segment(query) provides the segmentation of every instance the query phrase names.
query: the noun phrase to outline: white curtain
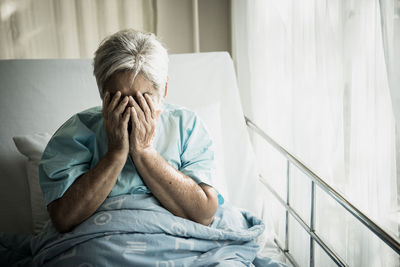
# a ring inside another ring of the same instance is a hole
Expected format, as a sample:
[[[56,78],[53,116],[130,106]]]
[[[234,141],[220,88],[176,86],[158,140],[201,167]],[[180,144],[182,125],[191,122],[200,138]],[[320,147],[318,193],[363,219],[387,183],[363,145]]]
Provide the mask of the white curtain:
[[[0,59],[23,58],[92,58],[95,50],[104,37],[121,29],[130,28],[154,32],[156,26],[155,3],[151,0],[117,0],[111,1],[103,0],[0,0]]]
[[[400,75],[399,74],[400,68],[400,1],[390,0],[380,0],[380,4],[382,28],[385,56],[385,61],[387,68],[389,85],[391,93],[393,109],[396,121],[396,154],[397,162],[398,192],[400,192]],[[398,205],[400,205],[400,194],[398,194]]]
[[[371,218],[394,236],[398,236],[398,208],[397,199],[395,122],[389,85],[382,34],[382,24],[379,0],[233,0],[232,5],[233,54],[237,69],[238,79],[245,113],[271,136]],[[316,232],[351,266],[399,266],[399,259],[395,252],[378,239],[321,190],[317,190],[316,205]],[[269,180],[284,199],[286,195],[286,162],[261,139],[253,135],[253,143],[258,157],[261,174]],[[292,167],[290,172],[291,204],[306,222],[310,222],[310,183],[308,178]],[[303,229],[290,219],[289,230],[289,249],[301,266],[307,266],[309,258],[309,240]],[[284,241],[284,214],[281,207],[269,197],[265,197],[265,213],[274,217],[274,226],[280,240]],[[316,243],[316,266],[335,266]]]

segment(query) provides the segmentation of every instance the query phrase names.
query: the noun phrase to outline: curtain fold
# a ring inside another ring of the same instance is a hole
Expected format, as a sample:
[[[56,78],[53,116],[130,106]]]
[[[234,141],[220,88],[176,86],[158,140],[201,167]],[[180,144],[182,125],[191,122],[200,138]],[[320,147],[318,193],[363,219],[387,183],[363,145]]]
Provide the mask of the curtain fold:
[[[400,43],[400,1],[394,0],[379,0],[382,32],[382,37],[385,55],[385,59],[392,102],[393,111],[395,115],[396,125],[396,146],[397,184],[398,192],[400,192],[400,74],[400,49],[399,51]],[[400,205],[400,193],[397,200],[398,205]],[[398,211],[399,215],[400,211]]]
[[[378,0],[309,0],[299,1],[253,0],[247,1],[237,0],[232,2],[234,55],[241,94],[246,96],[242,104],[247,115],[270,135],[360,209],[393,235],[398,236],[398,222],[395,218],[398,207],[397,199],[395,118],[392,107],[393,97],[387,71],[382,35],[380,5]],[[398,256],[321,190],[317,190],[317,202],[316,232],[330,245],[336,248],[340,256],[351,266],[397,266],[399,262]],[[269,179],[284,199],[286,195],[285,163],[259,138],[252,136],[261,174]],[[310,222],[310,183],[308,178],[292,167],[290,172],[291,204],[306,222]],[[289,248],[302,267],[308,265],[308,239],[294,221],[289,222]],[[284,241],[283,209],[268,198],[265,205],[266,213],[274,216],[274,224],[279,240]],[[316,266],[335,266],[321,249],[317,249]]]
[[[74,0],[70,1],[56,0],[0,0],[0,59],[23,58],[92,58],[95,50],[104,37],[121,29],[130,28],[152,32],[156,32],[156,2],[149,0],[117,0],[113,1],[101,0]]]

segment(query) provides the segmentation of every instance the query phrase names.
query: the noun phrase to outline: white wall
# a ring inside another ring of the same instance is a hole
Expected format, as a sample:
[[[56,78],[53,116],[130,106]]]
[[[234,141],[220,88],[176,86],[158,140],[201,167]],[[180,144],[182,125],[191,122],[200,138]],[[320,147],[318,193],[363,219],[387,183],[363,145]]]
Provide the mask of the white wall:
[[[193,37],[193,26],[192,1],[188,0],[157,0],[157,34],[168,48],[169,53],[187,53],[194,52]],[[198,0],[200,39],[200,52],[217,51],[231,51],[230,30],[230,0]]]
[[[166,46],[169,53],[188,53],[193,52],[192,31],[192,1],[186,0],[157,0],[157,34]]]
[[[217,51],[227,51],[231,53],[231,38],[230,15],[230,0],[198,0],[199,6],[200,42],[200,52]]]

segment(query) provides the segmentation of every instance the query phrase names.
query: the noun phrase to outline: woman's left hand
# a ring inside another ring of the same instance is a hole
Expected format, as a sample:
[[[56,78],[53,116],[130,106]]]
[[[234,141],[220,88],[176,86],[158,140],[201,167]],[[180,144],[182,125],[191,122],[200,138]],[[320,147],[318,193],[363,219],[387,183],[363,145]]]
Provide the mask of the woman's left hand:
[[[156,131],[156,125],[159,117],[162,111],[156,109],[153,102],[151,98],[147,93],[143,94],[139,92],[136,93],[137,103],[130,95],[130,101],[132,106],[130,109],[131,114],[130,115],[131,127],[132,127],[129,139],[129,148],[131,157],[134,158],[142,153],[152,149],[152,146]]]

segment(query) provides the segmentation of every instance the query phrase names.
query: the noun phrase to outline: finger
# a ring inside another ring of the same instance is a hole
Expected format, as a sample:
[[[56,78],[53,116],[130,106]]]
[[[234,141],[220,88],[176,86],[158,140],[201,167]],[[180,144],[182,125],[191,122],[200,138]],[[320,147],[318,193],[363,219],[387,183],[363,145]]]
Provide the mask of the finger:
[[[124,111],[128,103],[128,99],[129,99],[126,95],[121,102],[119,104],[115,110],[116,113],[118,114],[122,114]]]
[[[105,113],[106,108],[107,109],[109,102],[109,97],[110,95],[108,91],[107,91],[103,99],[103,107],[102,112],[103,110],[103,117]]]
[[[135,101],[132,96],[129,96],[129,107],[133,107]]]
[[[152,118],[155,118],[155,109],[152,98],[151,98],[149,94],[145,93],[147,94],[144,94],[144,96],[146,100],[148,106],[149,106]]]
[[[114,111],[114,110],[118,104],[118,103],[120,99],[121,93],[122,92],[118,91],[116,93],[111,100],[111,101],[108,107],[108,111],[110,112]]]
[[[139,119],[137,115],[136,109],[134,107],[130,107],[132,108],[129,108],[130,112],[130,116],[132,123],[132,125],[136,125],[135,126],[139,124]]]
[[[137,92],[137,98],[140,106],[145,116],[146,121],[149,123],[152,117],[151,111],[148,105],[146,100],[143,96],[141,92]]]
[[[130,117],[131,111],[130,113],[130,108],[128,108],[124,111],[122,119],[122,125],[123,129],[127,129],[126,130],[128,129],[128,124]]]
[[[145,117],[142,110],[136,101],[131,97],[132,98],[131,103],[132,101],[132,108],[134,108],[135,109],[137,118],[142,121],[145,121]]]

